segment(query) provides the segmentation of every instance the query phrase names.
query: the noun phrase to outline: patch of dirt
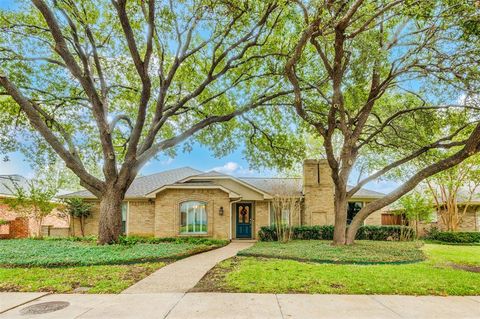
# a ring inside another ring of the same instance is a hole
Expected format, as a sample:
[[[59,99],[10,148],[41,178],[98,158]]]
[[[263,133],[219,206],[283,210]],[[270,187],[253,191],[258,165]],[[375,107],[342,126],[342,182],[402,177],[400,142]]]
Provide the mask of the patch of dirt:
[[[131,280],[135,282],[137,282],[141,280],[155,271],[157,270],[155,269],[145,268],[141,266],[133,265],[131,267],[130,265],[128,270],[122,277],[123,280]]]
[[[13,284],[2,284],[0,287],[0,292],[22,292],[21,287],[18,286]]]
[[[225,286],[225,276],[239,263],[238,258],[234,257],[230,259],[229,258],[230,264],[228,267],[224,267],[216,266],[206,273],[202,279],[198,282],[196,286],[188,292],[234,292],[234,291]]]
[[[464,265],[451,263],[449,266],[455,269],[457,269],[467,271],[469,272],[480,273],[480,266],[476,266]]]
[[[333,284],[328,285],[332,288],[337,289],[341,289],[345,287],[343,284],[331,283]]]

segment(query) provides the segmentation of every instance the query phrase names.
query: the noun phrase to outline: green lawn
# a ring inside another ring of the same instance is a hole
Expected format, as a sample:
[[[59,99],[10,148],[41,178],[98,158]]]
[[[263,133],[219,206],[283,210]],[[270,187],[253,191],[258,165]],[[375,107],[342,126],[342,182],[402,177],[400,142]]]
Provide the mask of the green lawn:
[[[125,265],[93,266],[62,267],[60,268],[42,268],[38,267],[30,268],[0,268],[0,291],[15,291],[26,292],[39,291],[44,292],[67,293],[73,292],[77,288],[87,288],[82,292],[91,293],[118,293],[157,270],[166,264],[162,262],[148,263]]]
[[[96,246],[93,241],[45,240],[21,239],[23,240],[0,240],[0,291],[38,291],[64,293],[78,291],[90,293],[118,293],[170,262],[176,259],[224,245],[225,241],[198,241],[185,239],[174,242],[149,243],[139,243],[127,245]]]
[[[132,245],[109,245],[99,246],[92,242],[85,242],[66,240],[47,240],[19,239],[17,240],[4,240],[0,241],[0,266],[7,267],[11,267],[26,266],[30,267],[37,266],[47,267],[62,266],[72,266],[103,265],[148,262],[179,258],[193,253],[210,249],[212,246],[203,244],[166,242],[157,244],[139,243]]]
[[[297,240],[286,243],[276,242],[260,242],[248,249],[244,250],[239,253],[240,256],[247,256],[290,259],[300,261],[306,261],[336,263],[401,263],[422,261],[425,257],[422,251],[418,249],[422,244],[418,242],[361,241],[357,241],[355,246],[332,246],[330,241],[310,240]]]
[[[394,294],[417,295],[480,295],[480,273],[474,271],[479,271],[480,261],[480,246],[455,246],[427,244],[421,248],[427,258],[424,262],[404,264],[349,264],[305,262],[291,260],[242,256],[227,260],[221,263],[209,273],[196,287],[196,291],[218,291],[268,293],[317,293],[340,294]],[[286,255],[303,255],[307,253],[298,251],[305,245],[306,249],[311,249],[313,243],[306,242],[289,244],[292,248],[288,254],[284,251],[281,255],[284,259]],[[363,251],[364,245],[359,243],[353,247],[348,248],[354,255],[359,256],[364,254],[355,251],[357,246],[359,251]],[[469,265],[470,271],[454,268],[455,265]],[[332,260],[336,261],[345,257],[342,251]],[[311,254],[322,257],[322,249]],[[325,256],[331,253],[330,248],[325,248]],[[372,256],[378,256],[378,251],[372,251]],[[259,243],[260,249],[264,249],[263,243]],[[322,247],[323,243],[318,243],[317,247]],[[404,243],[387,243],[392,245]],[[375,244],[371,247],[381,247]],[[366,260],[371,258],[365,255]],[[280,246],[286,244],[276,244]]]

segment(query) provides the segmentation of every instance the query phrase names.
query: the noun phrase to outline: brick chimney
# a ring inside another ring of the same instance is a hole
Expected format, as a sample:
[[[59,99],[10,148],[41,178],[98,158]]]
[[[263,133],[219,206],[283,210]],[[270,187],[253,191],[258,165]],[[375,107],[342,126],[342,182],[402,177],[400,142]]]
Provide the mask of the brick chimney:
[[[303,182],[304,204],[304,215],[302,219],[304,225],[330,225],[334,223],[334,185],[331,176],[331,170],[328,164],[327,160],[318,160],[308,159],[304,161],[303,168]]]

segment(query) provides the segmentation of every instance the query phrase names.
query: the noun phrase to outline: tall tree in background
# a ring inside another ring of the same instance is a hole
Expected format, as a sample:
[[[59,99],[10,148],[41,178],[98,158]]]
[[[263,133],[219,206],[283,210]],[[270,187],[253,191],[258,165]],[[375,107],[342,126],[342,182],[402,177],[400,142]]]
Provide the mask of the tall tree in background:
[[[184,0],[95,1],[91,0],[27,0],[19,10],[0,12],[0,77],[2,120],[4,133],[29,123],[34,130],[26,144],[34,140],[46,143],[80,179],[82,185],[100,200],[99,243],[114,243],[121,232],[121,217],[120,206],[126,191],[143,165],[159,153],[173,152],[175,147],[194,135],[201,143],[227,147],[225,137],[236,128],[231,119],[262,106],[279,103],[290,91],[283,89],[283,68],[279,63],[284,55],[281,41],[273,41],[277,24],[282,23],[283,7],[274,1]],[[88,169],[88,163],[99,161],[104,175],[100,178]],[[1,141],[10,148],[19,141]]]
[[[480,151],[479,101],[480,75],[478,62],[480,25],[480,8],[476,1],[422,1],[406,0],[384,1],[300,1],[295,1],[299,24],[295,24],[290,33],[286,29],[285,34],[296,39],[296,44],[286,64],[286,75],[295,92],[294,109],[303,122],[298,126],[323,144],[322,152],[330,167],[335,188],[335,224],[334,245],[352,244],[359,227],[370,214],[390,204],[411,190],[424,179],[455,165]],[[291,126],[274,125],[279,120],[269,117],[275,123],[267,130],[250,131],[258,138],[250,138],[266,159],[266,163],[279,166],[284,165],[284,156],[292,163],[294,154],[304,154],[305,142],[284,131]],[[395,175],[401,183],[396,189],[380,199],[370,202],[359,211],[347,230],[347,203],[358,190],[369,182]],[[444,150],[441,157],[416,169],[412,162],[436,150]],[[362,173],[354,184],[349,186],[360,167]],[[274,136],[288,137],[275,140]]]

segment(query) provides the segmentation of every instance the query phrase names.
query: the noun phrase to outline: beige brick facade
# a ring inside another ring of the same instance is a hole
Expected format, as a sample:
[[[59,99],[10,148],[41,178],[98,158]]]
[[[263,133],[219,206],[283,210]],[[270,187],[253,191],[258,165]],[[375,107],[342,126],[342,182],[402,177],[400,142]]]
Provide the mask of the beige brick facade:
[[[127,222],[126,231],[128,235],[145,236],[154,236],[155,232],[155,200],[134,200],[132,201],[127,201]]]
[[[302,224],[307,225],[326,225],[334,223],[334,185],[332,180],[328,163],[324,160],[305,160],[304,165],[303,187],[304,199],[304,207],[302,219]]]
[[[480,206],[476,205],[473,205],[468,207],[466,212],[463,216],[461,222],[459,226],[458,231],[480,231]],[[438,228],[442,229],[446,229],[445,225],[444,225],[440,216],[438,216],[437,223]],[[463,210],[462,206],[459,210]]]
[[[155,223],[154,232],[156,237],[172,237],[181,236],[180,231],[180,203],[192,200],[205,202],[207,215],[207,234],[198,236],[228,239],[230,235],[229,229],[230,225],[230,201],[227,193],[218,189],[168,189],[157,194],[155,201]],[[220,216],[220,208],[223,207],[224,214]]]
[[[376,211],[366,218],[365,222],[363,223],[366,225],[382,225],[382,219],[381,214],[382,216],[382,211]]]
[[[199,182],[205,185],[185,184],[172,185],[161,189],[144,199],[126,199],[128,209],[126,229],[127,235],[151,236],[160,237],[197,236],[227,239],[236,238],[236,203],[252,203],[252,238],[256,238],[260,228],[271,224],[270,218],[271,196],[254,187],[250,187],[237,179],[217,176],[212,177],[211,185],[207,183],[209,177],[202,177]],[[334,187],[329,166],[325,160],[305,160],[304,165],[302,208],[299,215],[291,216],[293,225],[332,225],[334,221]],[[191,234],[181,233],[181,221],[180,204],[189,201],[197,201],[204,202],[206,206],[207,224],[207,229],[206,233]],[[98,201],[94,201],[92,216],[86,219],[85,231],[86,235],[96,235],[98,231],[99,206]],[[381,212],[376,212],[367,218],[365,225],[381,225]],[[73,227],[76,235],[80,235],[80,226],[77,219]],[[367,202],[369,199],[358,199],[358,201]]]
[[[92,204],[91,215],[85,219],[85,226],[84,230],[86,236],[98,235],[98,226],[100,211],[99,205],[99,201],[90,200],[92,201],[86,201],[91,204]],[[71,234],[74,236],[81,236],[81,232],[80,221],[78,218],[74,218],[71,222]]]
[[[270,220],[269,203],[266,201],[259,201],[255,203],[254,223],[253,227],[254,227],[252,235],[253,238],[256,238],[259,231],[261,227],[270,225]]]

